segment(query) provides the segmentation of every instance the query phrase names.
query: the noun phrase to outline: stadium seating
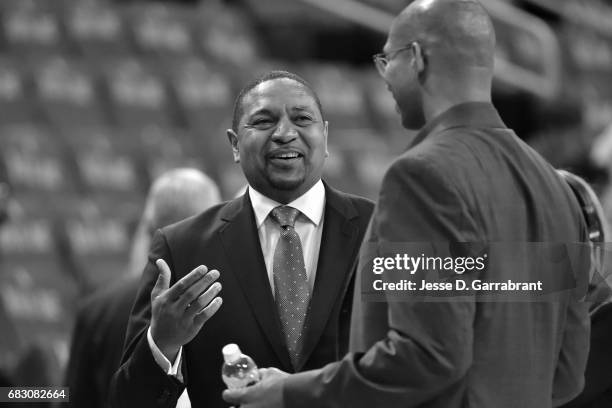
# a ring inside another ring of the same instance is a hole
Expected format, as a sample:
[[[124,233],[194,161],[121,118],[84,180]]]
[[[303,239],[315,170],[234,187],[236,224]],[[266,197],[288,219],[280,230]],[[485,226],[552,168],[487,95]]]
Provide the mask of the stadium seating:
[[[49,367],[49,371],[55,374],[49,380],[55,383],[61,380],[59,368],[65,364],[68,351],[70,329],[73,321],[73,312],[80,292],[78,287],[58,255],[51,223],[45,219],[29,219],[27,220],[14,220],[0,231],[0,306],[3,310],[3,347],[0,347],[0,361],[4,367],[16,366],[20,361],[20,356],[33,347],[40,347],[55,362],[55,367]],[[21,378],[25,381],[30,380],[27,376]]]
[[[225,130],[230,127],[234,96],[247,80],[270,69],[288,69],[308,77],[320,94],[330,126],[330,148],[334,158],[326,169],[331,182],[350,190],[374,195],[374,164],[362,172],[364,162],[386,160],[378,142],[368,142],[369,135],[389,134],[388,116],[374,99],[371,72],[314,63],[292,64],[261,58],[256,31],[243,11],[214,2],[204,3],[196,9],[182,5],[141,3],[123,5],[104,1],[79,1],[8,0],[0,2],[0,164],[5,168],[24,217],[49,222],[59,251],[43,262],[26,262],[34,280],[40,279],[39,269],[47,262],[60,273],[64,268],[76,290],[84,293],[112,279],[123,270],[132,227],[138,219],[149,183],[165,169],[182,166],[201,167],[217,181],[226,199],[243,190],[246,182],[239,166],[233,162]],[[361,146],[372,146],[366,158],[355,151],[356,139]],[[12,269],[24,258],[11,256]],[[12,231],[30,227],[19,223],[10,227]]]
[[[165,169],[182,166],[200,167],[219,183],[224,197],[230,198],[243,189],[246,182],[238,165],[233,162],[225,131],[231,126],[231,113],[235,94],[247,80],[270,69],[288,69],[306,76],[319,92],[331,125],[330,149],[335,160],[329,160],[328,178],[340,187],[373,195],[375,182],[361,180],[379,174],[369,166],[365,172],[360,170],[367,160],[381,160],[380,145],[365,138],[374,133],[388,134],[387,117],[371,107],[369,82],[371,75],[352,69],[313,63],[293,64],[261,58],[255,30],[243,12],[212,2],[195,10],[180,5],[143,3],[123,5],[101,1],[75,1],[4,0],[0,5],[0,158],[25,219],[35,219],[50,225],[50,236],[59,250],[52,249],[47,256],[2,256],[14,272],[21,264],[36,285],[47,285],[44,267],[59,280],[68,281],[77,293],[85,293],[123,273],[132,228],[139,216],[149,183]],[[18,237],[30,234],[31,226],[19,222],[9,228]],[[355,153],[356,140],[371,147],[367,158]],[[74,295],[59,292],[62,303]],[[1,279],[12,279],[13,271]]]

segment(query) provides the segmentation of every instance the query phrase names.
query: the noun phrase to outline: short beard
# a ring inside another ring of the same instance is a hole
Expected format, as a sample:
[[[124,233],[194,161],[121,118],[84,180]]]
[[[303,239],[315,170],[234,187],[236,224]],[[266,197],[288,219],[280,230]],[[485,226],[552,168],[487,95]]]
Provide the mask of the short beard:
[[[289,191],[296,190],[303,185],[305,181],[305,176],[295,180],[276,179],[268,178],[268,183],[274,188],[283,191]]]

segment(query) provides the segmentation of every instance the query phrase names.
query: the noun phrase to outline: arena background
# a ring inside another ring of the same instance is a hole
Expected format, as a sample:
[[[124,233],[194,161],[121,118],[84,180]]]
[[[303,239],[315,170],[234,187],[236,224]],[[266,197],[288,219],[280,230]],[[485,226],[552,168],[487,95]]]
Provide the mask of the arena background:
[[[224,130],[229,127],[234,95],[248,79],[269,69],[288,69],[311,80],[322,101],[330,126],[326,179],[343,190],[375,198],[382,175],[394,156],[408,145],[411,135],[400,127],[393,101],[372,64],[371,55],[381,50],[390,18],[409,2],[396,0],[265,0],[177,2],[46,0],[0,0],[0,181],[9,184],[12,195],[9,220],[0,228],[0,370],[11,374],[18,385],[60,385],[66,363],[74,314],[81,298],[124,273],[133,230],[138,219],[150,181],[163,170],[178,166],[197,166],[216,179],[226,200],[233,197],[246,184],[238,166],[234,164]],[[604,203],[608,215],[612,214],[612,194],[608,183],[612,153],[612,1],[582,0],[481,0],[493,16],[498,38],[497,75],[493,99],[508,125],[558,167],[569,169],[591,181]]]

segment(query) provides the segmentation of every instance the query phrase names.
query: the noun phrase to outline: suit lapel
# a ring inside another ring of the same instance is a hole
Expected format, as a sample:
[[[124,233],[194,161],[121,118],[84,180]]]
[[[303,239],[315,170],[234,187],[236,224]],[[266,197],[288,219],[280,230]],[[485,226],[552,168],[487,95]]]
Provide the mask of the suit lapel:
[[[350,280],[353,269],[352,268],[357,249],[358,228],[351,220],[358,216],[358,212],[348,198],[326,185],[326,204],[323,227],[313,295],[310,301],[310,308],[306,322],[306,330],[301,361],[296,369],[298,371],[309,358],[318,342],[336,304],[342,301],[342,297]]]
[[[226,227],[221,229],[219,234],[234,275],[239,283],[254,315],[277,356],[287,371],[292,365],[281,332],[281,328],[269,282],[259,240],[255,219],[249,197],[246,193],[242,198],[236,200],[228,205],[221,218],[228,222]]]

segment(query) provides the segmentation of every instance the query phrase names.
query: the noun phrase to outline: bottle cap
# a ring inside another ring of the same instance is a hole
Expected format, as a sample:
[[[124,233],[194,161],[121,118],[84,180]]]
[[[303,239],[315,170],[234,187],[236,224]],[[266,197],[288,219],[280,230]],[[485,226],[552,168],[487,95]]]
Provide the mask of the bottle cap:
[[[225,363],[231,363],[239,359],[241,355],[241,352],[238,346],[239,345],[233,344],[235,343],[230,343],[223,347],[222,352],[224,359]]]

